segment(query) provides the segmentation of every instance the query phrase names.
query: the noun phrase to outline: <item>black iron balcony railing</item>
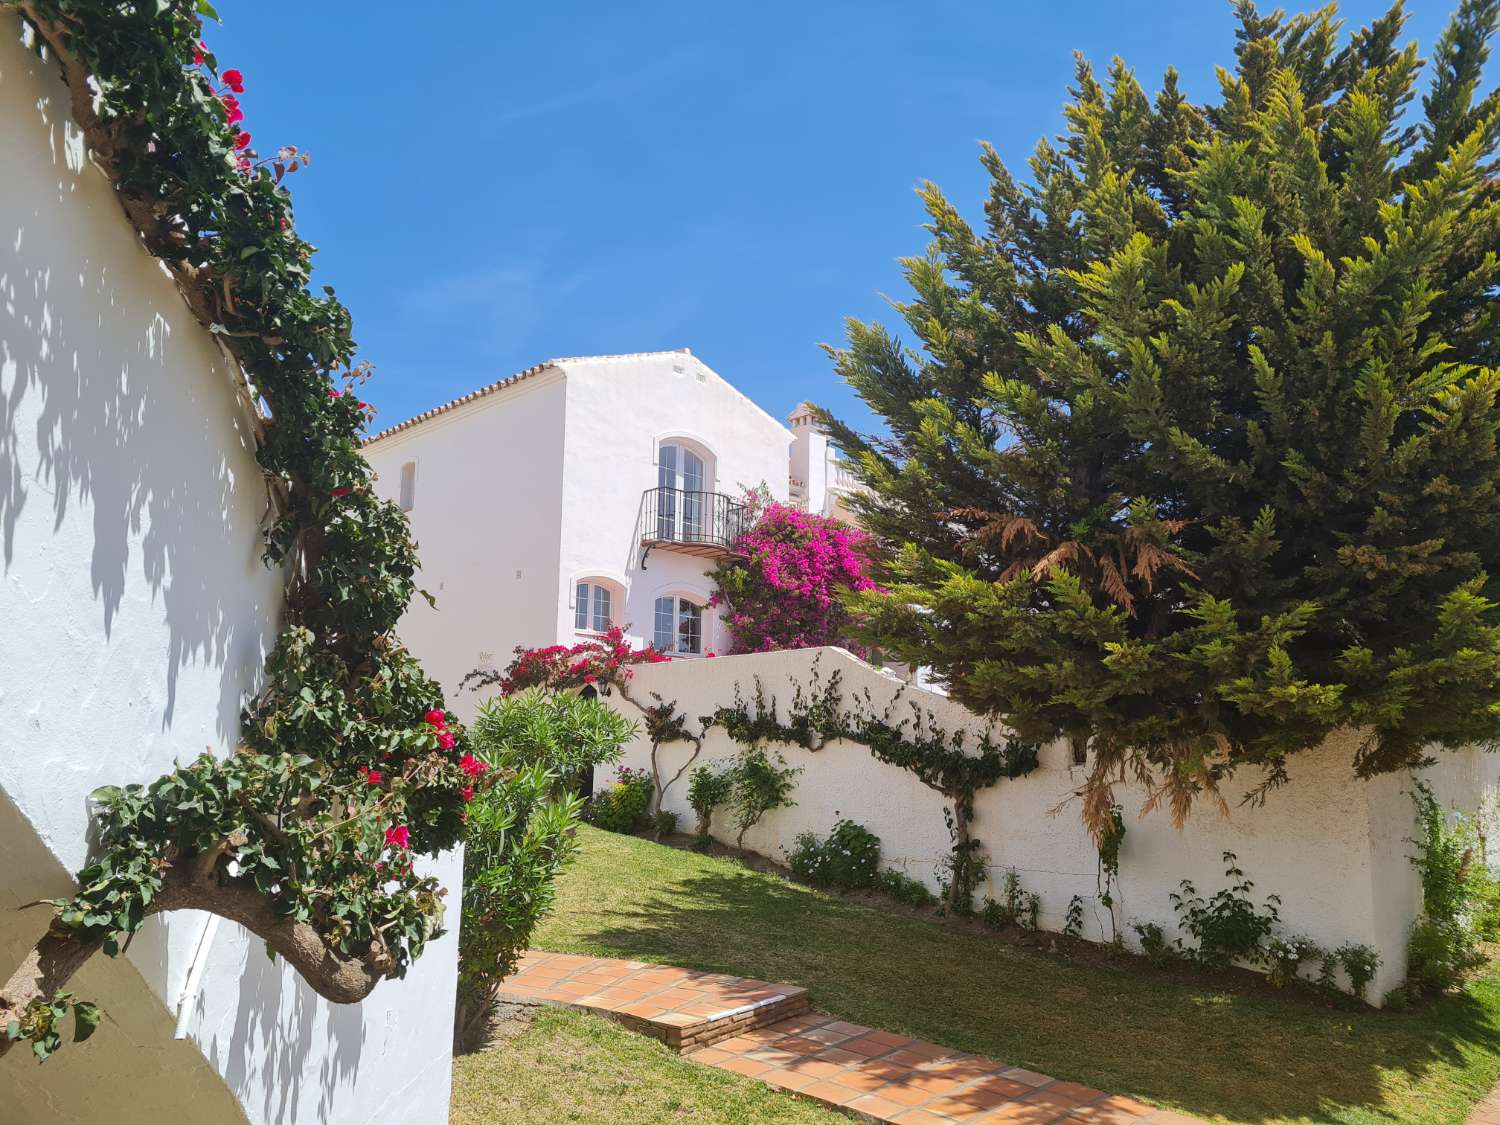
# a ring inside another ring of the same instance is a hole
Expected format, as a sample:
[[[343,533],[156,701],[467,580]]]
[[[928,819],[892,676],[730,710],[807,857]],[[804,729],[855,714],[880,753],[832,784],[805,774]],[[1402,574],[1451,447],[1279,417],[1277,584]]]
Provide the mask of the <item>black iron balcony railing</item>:
[[[747,507],[742,503],[721,493],[659,487],[645,491],[642,507],[642,543],[645,547],[671,549],[702,555],[721,555],[729,552],[747,528]]]

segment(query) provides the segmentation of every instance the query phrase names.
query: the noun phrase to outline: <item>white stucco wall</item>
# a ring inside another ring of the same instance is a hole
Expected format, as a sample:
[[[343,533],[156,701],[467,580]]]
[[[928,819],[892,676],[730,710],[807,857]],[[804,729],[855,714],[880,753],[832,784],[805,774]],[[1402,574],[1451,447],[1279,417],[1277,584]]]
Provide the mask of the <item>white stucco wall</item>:
[[[563,361],[567,387],[567,417],[563,483],[561,566],[556,580],[557,640],[572,643],[577,637],[571,603],[575,582],[590,575],[616,579],[626,590],[624,603],[615,616],[640,648],[652,641],[654,601],[658,596],[687,594],[701,603],[714,592],[708,576],[714,561],[659,548],[652,551],[642,567],[639,548],[643,493],[658,486],[657,446],[666,441],[686,440],[708,454],[706,489],[738,499],[744,489],[766,484],[776,500],[787,501],[790,432],[694,355],[678,352]],[[704,652],[727,648],[728,639],[712,611],[705,615]]]
[[[686,440],[709,455],[707,489],[737,498],[743,488],[765,483],[778,500],[787,500],[789,431],[686,350],[554,360],[507,385],[376,440],[365,448],[383,497],[398,498],[402,464],[417,464],[415,502],[409,516],[424,559],[420,582],[437,600],[436,610],[418,598],[400,622],[401,637],[445,687],[459,716],[470,719],[479,697],[455,691],[462,677],[479,666],[506,667],[517,645],[573,644],[591,635],[575,630],[574,591],[579,580],[605,578],[617,591],[612,613],[637,648],[652,640],[654,600],[663,594],[686,595],[703,604],[712,595],[711,560],[659,548],[641,561],[642,495],[658,485],[657,449],[663,441]],[[728,640],[712,609],[704,615],[704,652],[724,648]]]
[[[1376,947],[1384,961],[1368,995],[1375,1001],[1404,977],[1406,936],[1420,904],[1420,888],[1409,860],[1414,820],[1407,775],[1357,781],[1350,768],[1356,738],[1343,734],[1292,761],[1290,783],[1270,793],[1260,808],[1239,803],[1258,779],[1246,775],[1224,791],[1227,814],[1202,799],[1180,832],[1162,810],[1140,815],[1146,794],[1133,784],[1117,787],[1126,827],[1117,897],[1126,942],[1137,945],[1131,921],[1157,921],[1171,938],[1179,933],[1169,894],[1190,878],[1206,897],[1224,885],[1222,853],[1231,850],[1255,887],[1255,898],[1278,893],[1285,932],[1306,935],[1326,948],[1357,941]],[[1084,768],[1071,765],[1070,748],[1059,742],[1043,748],[1038,770],[980,792],[972,831],[985,844],[989,878],[978,894],[999,897],[1006,871],[1015,869],[1025,889],[1041,895],[1043,929],[1061,930],[1071,897],[1083,897],[1086,938],[1109,940],[1110,913],[1099,903],[1095,851],[1080,822],[1075,791],[1083,780]],[[936,864],[949,848],[941,798],[905,771],[877,760],[861,745],[836,741],[815,752],[778,746],[790,766],[802,767],[792,807],[773,811],[745,837],[749,849],[781,861],[801,831],[825,835],[840,817],[858,821],[881,838],[883,866],[898,868],[936,888]],[[783,720],[796,683],[811,684],[815,665],[824,682],[837,669],[846,702],[868,690],[876,706],[883,709],[902,685],[839,649],[824,648],[638,667],[629,690],[640,701],[655,692],[695,718],[733,701],[735,684],[751,699],[757,677],[780,703]],[[1494,809],[1500,757],[1471,750],[1445,754],[1428,774],[1440,801],[1468,814]],[[910,717],[909,702],[916,701],[947,730],[982,731],[982,721],[945,697],[908,687],[895,717]],[[740,749],[717,727],[706,737],[700,764],[732,759]],[[678,813],[685,830],[693,823],[685,779],[668,793],[664,807]],[[628,748],[621,765],[649,769],[649,744],[643,735]],[[660,761],[673,773],[692,752],[688,743],[664,745]],[[715,836],[732,842],[734,833],[723,812],[715,819]],[[612,701],[625,714],[638,718],[638,712],[617,697]],[[613,771],[598,771],[596,786],[608,785]]]
[[[377,493],[389,499],[399,498],[401,464],[417,462],[414,504],[409,516],[423,561],[418,583],[435,597],[435,608],[419,597],[412,602],[398,628],[401,638],[445,689],[451,705],[464,720],[472,716],[474,695],[456,690],[464,675],[488,662],[503,669],[517,644],[544,645],[555,640],[563,477],[564,389],[561,371],[548,370],[366,447],[366,455],[378,474]]]
[[[225,754],[237,741],[239,710],[277,633],[282,583],[259,561],[265,486],[254,460],[251,428],[225,360],[131,229],[102,174],[86,161],[61,80],[18,41],[14,16],[0,18],[0,485],[0,858],[0,976],[48,923],[46,911],[10,909],[43,894],[64,895],[87,854],[87,794],[99,785],[147,782],[206,749]],[[404,1122],[410,1125],[447,1121],[456,938],[433,945],[405,982],[384,982],[362,1006],[330,1006],[235,925],[221,924],[185,1043],[172,1040],[172,1016],[204,916],[183,912],[151,920],[122,959],[95,958],[78,978],[77,991],[104,1000],[110,1017],[94,1038],[40,1067],[22,1050],[0,1061],[0,1120],[7,1122]],[[450,888],[460,883],[457,855],[433,865]]]

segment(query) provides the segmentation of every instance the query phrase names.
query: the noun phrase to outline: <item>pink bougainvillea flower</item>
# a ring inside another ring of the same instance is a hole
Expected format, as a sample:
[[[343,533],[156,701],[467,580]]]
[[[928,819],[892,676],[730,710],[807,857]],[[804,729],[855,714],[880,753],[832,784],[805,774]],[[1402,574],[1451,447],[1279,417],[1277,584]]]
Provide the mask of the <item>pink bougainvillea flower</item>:
[[[252,138],[250,133],[241,131],[235,138],[234,144],[235,150],[242,150],[248,147],[251,142]]]
[[[717,653],[710,651],[705,654],[706,658],[715,658]]]
[[[201,40],[196,43],[194,50],[194,55],[193,57],[194,65],[202,65],[205,60],[205,54],[207,50],[206,44]]]
[[[474,788],[472,785],[464,786],[461,791],[464,801],[468,802],[472,800],[474,793]]]
[[[431,709],[425,713],[424,720],[430,725],[440,729],[446,725],[446,717],[444,712],[439,709]]]
[[[222,72],[221,78],[225,85],[236,94],[244,93],[243,75],[239,69],[232,68]]]
[[[445,730],[438,733],[438,742],[440,747],[445,750],[452,749],[455,744],[456,739],[452,733]]]
[[[342,396],[342,392],[336,388],[330,387],[328,390],[328,394],[330,398],[338,398]]]
[[[347,487],[340,487],[332,490],[331,495],[334,498],[342,498],[350,494],[352,490]]]
[[[489,767],[487,763],[467,752],[460,760],[460,769],[468,776],[477,776],[486,772]]]
[[[387,829],[385,835],[386,844],[404,849],[409,848],[409,828],[404,825],[398,825]]]
[[[383,779],[383,775],[380,770],[371,769],[366,770],[366,779],[370,785],[379,785]]]

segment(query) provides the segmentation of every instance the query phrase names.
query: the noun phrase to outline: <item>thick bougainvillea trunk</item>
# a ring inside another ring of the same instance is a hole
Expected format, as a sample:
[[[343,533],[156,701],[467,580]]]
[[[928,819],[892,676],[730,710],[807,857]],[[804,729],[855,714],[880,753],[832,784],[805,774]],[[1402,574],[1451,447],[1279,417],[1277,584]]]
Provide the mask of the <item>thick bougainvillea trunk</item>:
[[[733,639],[732,653],[759,652],[849,643],[846,633],[849,621],[844,594],[875,588],[870,571],[870,537],[844,523],[771,501],[765,505],[753,527],[737,543],[739,554],[721,563],[712,574],[717,586],[711,604],[725,606],[722,619]]]

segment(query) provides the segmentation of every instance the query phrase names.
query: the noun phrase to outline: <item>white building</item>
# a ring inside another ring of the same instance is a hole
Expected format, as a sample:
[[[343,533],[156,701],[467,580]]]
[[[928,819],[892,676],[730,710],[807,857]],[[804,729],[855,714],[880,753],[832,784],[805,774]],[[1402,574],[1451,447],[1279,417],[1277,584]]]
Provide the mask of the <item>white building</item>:
[[[688,658],[727,648],[728,639],[709,601],[714,589],[709,574],[744,525],[744,490],[765,485],[773,498],[832,514],[851,486],[804,405],[793,414],[789,431],[686,349],[676,351],[550,360],[482,388],[372,436],[364,451],[379,475],[378,489],[407,509],[424,560],[420,582],[438,604],[415,603],[401,623],[401,636],[450,693],[472,669],[505,667],[515,647],[572,644],[619,624],[637,648],[650,644]],[[463,710],[473,697],[454,696]]]
[[[283,576],[261,563],[266,489],[255,455],[252,412],[225,357],[130,225],[107,178],[89,162],[57,69],[22,46],[13,17],[0,20],[0,507],[0,981],[7,977],[46,929],[52,912],[25,905],[71,894],[90,845],[89,792],[104,784],[148,783],[207,749],[225,755],[238,743],[240,704],[258,685],[263,657],[278,635]],[[108,1018],[90,1041],[68,1044],[42,1066],[23,1048],[0,1058],[0,1121],[7,1125],[302,1123],[436,1125],[447,1120],[456,965],[456,908],[450,907],[450,933],[428,947],[403,981],[384,981],[359,1005],[331,1005],[241,926],[224,921],[206,941],[207,915],[186,911],[154,916],[120,957],[94,956],[68,985],[80,997],[100,1003]],[[430,865],[456,898],[461,862],[455,852]]]

